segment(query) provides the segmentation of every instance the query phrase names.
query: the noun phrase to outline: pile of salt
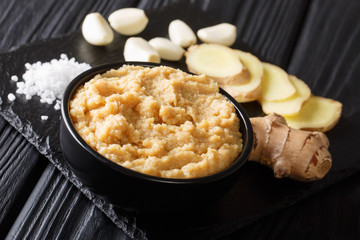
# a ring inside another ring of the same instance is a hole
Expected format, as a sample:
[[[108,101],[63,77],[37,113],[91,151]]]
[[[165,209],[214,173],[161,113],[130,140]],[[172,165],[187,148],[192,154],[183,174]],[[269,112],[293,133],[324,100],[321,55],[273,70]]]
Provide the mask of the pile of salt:
[[[17,88],[16,93],[25,95],[28,100],[37,94],[40,98],[40,102],[50,104],[55,103],[54,109],[59,110],[60,108],[60,102],[63,92],[70,81],[82,72],[88,70],[91,66],[86,63],[78,63],[74,58],[68,59],[67,54],[61,54],[59,59],[54,59],[49,62],[41,63],[40,61],[33,64],[27,63],[25,64],[26,70],[22,77],[24,81],[17,82]],[[10,78],[14,81],[18,80],[17,76],[13,76]]]

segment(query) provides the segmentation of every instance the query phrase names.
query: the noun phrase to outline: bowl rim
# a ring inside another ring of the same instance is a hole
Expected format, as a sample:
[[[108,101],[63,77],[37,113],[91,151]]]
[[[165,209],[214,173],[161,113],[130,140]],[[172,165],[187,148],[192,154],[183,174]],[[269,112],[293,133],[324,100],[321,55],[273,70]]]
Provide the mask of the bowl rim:
[[[217,173],[207,176],[196,178],[167,178],[149,175],[124,167],[110,160],[103,156],[87,144],[77,131],[72,123],[69,112],[69,106],[70,100],[76,92],[78,88],[98,74],[102,74],[111,69],[119,68],[125,65],[133,65],[147,67],[167,66],[164,64],[160,64],[144,62],[128,61],[120,61],[122,62],[117,62],[105,64],[93,67],[83,72],[74,78],[68,85],[64,91],[61,102],[61,121],[63,121],[68,131],[78,144],[100,162],[110,168],[114,170],[120,174],[124,174],[130,177],[153,182],[172,184],[179,184],[183,185],[192,184],[203,184],[213,182],[228,177],[238,170],[247,160],[252,149],[253,143],[253,129],[250,120],[245,111],[238,102],[219,86],[220,93],[228,99],[233,105],[240,118],[240,129],[242,124],[246,132],[242,132],[243,147],[241,152],[232,165]],[[193,74],[186,71],[179,69],[189,74]],[[64,161],[67,161],[66,156]]]

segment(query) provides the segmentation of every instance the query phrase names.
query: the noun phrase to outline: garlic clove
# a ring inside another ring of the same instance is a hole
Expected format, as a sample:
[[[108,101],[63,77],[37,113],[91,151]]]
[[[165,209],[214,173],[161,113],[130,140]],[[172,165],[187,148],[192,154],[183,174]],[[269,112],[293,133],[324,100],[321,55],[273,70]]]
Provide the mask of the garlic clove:
[[[178,61],[183,57],[185,50],[168,39],[159,37],[157,37],[150,40],[149,43],[152,47],[156,49],[162,59],[172,61]]]
[[[130,37],[132,38],[128,38],[125,44],[124,49],[124,57],[126,61],[136,61],[147,62],[160,63],[160,56],[156,50],[144,39],[140,37]]]
[[[189,26],[184,22],[178,19],[172,21],[169,25],[168,30],[170,40],[174,43],[180,46],[185,48],[190,46],[196,43],[197,39],[195,34]]]
[[[230,46],[234,44],[236,40],[236,34],[237,30],[236,26],[228,23],[222,23],[216,25],[204,28],[198,30],[197,35],[201,41],[205,42],[206,43],[214,43],[221,44],[226,46]]]
[[[109,15],[108,20],[112,28],[119,33],[123,35],[129,36],[138,34],[142,32],[146,27],[149,21],[145,13],[142,9],[134,8],[123,8],[116,11],[115,11]]]
[[[113,41],[114,37],[113,31],[107,22],[100,13],[96,12],[88,14],[85,16],[82,26],[82,34],[85,40],[91,44],[93,45],[100,46],[104,46],[109,44]]]

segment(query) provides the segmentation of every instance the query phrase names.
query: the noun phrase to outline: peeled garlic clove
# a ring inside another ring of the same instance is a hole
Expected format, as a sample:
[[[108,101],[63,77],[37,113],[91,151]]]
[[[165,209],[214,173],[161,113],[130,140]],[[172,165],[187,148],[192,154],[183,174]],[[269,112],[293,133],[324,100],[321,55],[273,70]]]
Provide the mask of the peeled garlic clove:
[[[204,28],[198,30],[197,35],[201,41],[202,41],[206,43],[214,43],[221,44],[226,46],[230,46],[233,45],[236,40],[236,33],[237,31],[236,26],[233,25],[228,23],[223,23]]]
[[[142,9],[134,8],[123,8],[111,13],[108,19],[112,28],[119,33],[128,36],[134,35],[138,34],[144,30],[147,25],[148,21],[148,19],[145,13]]]
[[[132,38],[128,38],[125,44],[124,49],[124,57],[126,61],[136,61],[147,62],[160,63],[160,57],[157,51],[144,39],[140,37],[130,37]]]
[[[156,49],[162,59],[172,61],[178,61],[183,57],[185,50],[168,39],[159,37],[157,37],[150,40],[149,43],[152,47]]]
[[[96,13],[91,13],[87,15],[84,19],[82,26],[82,34],[86,41],[93,45],[100,46],[108,45],[109,44],[113,41],[114,37],[113,31],[107,22],[100,13],[94,12]]]
[[[184,22],[178,19],[172,21],[169,25],[168,31],[169,33],[169,37],[172,42],[180,46],[185,48],[196,43],[196,36],[195,34],[189,26]]]

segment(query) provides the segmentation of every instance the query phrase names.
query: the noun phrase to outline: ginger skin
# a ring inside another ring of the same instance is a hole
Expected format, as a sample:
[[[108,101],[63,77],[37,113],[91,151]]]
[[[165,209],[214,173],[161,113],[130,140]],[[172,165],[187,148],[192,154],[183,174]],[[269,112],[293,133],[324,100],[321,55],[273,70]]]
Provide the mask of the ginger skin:
[[[327,174],[331,167],[332,163],[331,155],[328,150],[329,145],[329,141],[325,134],[321,132],[315,132],[299,130],[291,128],[287,125],[286,121],[282,116],[275,114],[271,114],[265,117],[256,117],[250,119],[253,127],[254,135],[254,147],[248,160],[257,162],[267,166],[273,169],[275,177],[280,178],[287,177],[299,181],[314,181],[322,178]]]

